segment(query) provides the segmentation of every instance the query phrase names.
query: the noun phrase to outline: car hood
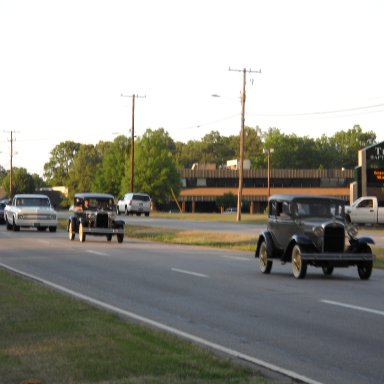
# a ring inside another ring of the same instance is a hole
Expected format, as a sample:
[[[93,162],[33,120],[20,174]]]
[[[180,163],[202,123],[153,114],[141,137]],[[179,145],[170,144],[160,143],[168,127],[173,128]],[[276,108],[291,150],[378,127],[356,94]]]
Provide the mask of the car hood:
[[[313,217],[315,218],[298,219],[298,222],[302,225],[306,226],[311,227],[325,226],[331,224],[335,224],[339,225],[344,226],[344,222],[342,220],[334,218],[319,218]]]

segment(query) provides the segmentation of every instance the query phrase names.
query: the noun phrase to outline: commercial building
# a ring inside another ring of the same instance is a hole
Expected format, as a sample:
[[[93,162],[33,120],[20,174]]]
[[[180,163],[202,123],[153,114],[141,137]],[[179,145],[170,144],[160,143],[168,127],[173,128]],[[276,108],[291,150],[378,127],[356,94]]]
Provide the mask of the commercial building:
[[[242,201],[246,211],[253,213],[259,213],[264,211],[267,204],[268,194],[284,193],[317,194],[341,197],[349,202],[350,198],[350,185],[354,180],[354,170],[338,169],[270,169],[269,188],[268,187],[268,170],[264,169],[253,170],[243,169]],[[196,167],[192,169],[184,169],[181,173],[182,189],[178,200],[184,212],[211,212],[218,211],[215,200],[226,193],[231,193],[237,197],[239,182],[239,170],[226,168],[220,169],[207,169],[203,167]]]

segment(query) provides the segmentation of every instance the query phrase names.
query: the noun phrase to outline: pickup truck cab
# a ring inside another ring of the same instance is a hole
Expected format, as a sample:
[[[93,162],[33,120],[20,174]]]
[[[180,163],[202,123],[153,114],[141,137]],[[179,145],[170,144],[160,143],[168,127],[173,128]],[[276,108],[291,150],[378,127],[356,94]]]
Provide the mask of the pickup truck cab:
[[[33,227],[40,231],[45,231],[48,227],[50,232],[56,232],[57,226],[57,212],[52,208],[50,200],[47,195],[37,194],[18,194],[13,197],[11,204],[6,206],[4,209],[4,217],[7,230],[19,231],[21,227]]]
[[[349,222],[359,224],[384,224],[384,208],[383,204],[378,201],[377,197],[373,196],[366,196],[360,198],[353,202],[353,204],[345,207],[346,215],[346,220]]]

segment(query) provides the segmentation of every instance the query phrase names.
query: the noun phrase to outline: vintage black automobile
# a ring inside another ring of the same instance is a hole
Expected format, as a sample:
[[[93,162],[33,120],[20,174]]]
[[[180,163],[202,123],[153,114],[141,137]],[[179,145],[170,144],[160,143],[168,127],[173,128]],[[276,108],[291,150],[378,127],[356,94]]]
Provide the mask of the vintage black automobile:
[[[106,236],[107,240],[111,241],[113,235],[116,235],[119,243],[122,243],[124,238],[124,228],[125,222],[121,220],[115,220],[116,212],[114,201],[114,196],[109,194],[93,193],[77,193],[74,197],[74,204],[70,209],[71,215],[69,219],[67,228],[70,240],[75,240],[75,234],[78,233],[80,242],[84,242],[87,235]]]
[[[362,280],[369,279],[372,271],[374,256],[369,245],[375,242],[369,237],[357,237],[357,227],[345,221],[345,201],[333,197],[306,195],[272,195],[268,203],[268,221],[267,230],[260,234],[257,244],[255,257],[259,259],[259,265],[261,272],[266,274],[270,273],[274,259],[279,259],[283,264],[289,261],[292,265],[292,271],[295,278],[300,279],[305,278],[308,265],[320,267],[325,275],[331,275],[335,267],[357,266],[358,275]]]

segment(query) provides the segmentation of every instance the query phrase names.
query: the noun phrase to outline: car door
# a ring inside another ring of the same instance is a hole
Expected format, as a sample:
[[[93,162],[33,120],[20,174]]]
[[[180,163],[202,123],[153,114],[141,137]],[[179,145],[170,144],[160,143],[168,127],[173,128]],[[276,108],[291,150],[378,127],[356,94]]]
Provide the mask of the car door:
[[[270,217],[269,224],[271,232],[273,235],[275,246],[280,249],[285,250],[291,238],[296,230],[296,225],[292,217],[291,208],[290,203],[286,201],[274,201],[272,209],[272,216]]]
[[[361,223],[376,223],[377,220],[376,215],[376,211],[374,207],[373,208],[373,203],[372,199],[366,199],[361,201],[351,213],[351,220],[352,222]]]

